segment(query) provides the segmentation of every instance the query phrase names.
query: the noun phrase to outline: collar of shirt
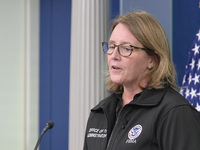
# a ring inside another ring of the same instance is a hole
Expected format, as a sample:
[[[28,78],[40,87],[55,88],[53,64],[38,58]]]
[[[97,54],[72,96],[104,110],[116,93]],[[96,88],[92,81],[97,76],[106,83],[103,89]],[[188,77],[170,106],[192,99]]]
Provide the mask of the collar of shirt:
[[[123,102],[122,95],[123,94],[115,94],[118,99],[118,103],[116,109],[116,113],[117,115],[119,111],[122,106],[122,100]],[[143,93],[141,92],[139,93],[134,96],[132,101],[133,101],[137,98]]]
[[[154,106],[158,104],[162,98],[166,91],[169,87],[168,85],[161,89],[146,89],[142,92],[138,94],[135,95],[133,100],[129,103],[130,105],[147,106]],[[103,108],[108,109],[114,108],[115,110],[118,106],[118,101],[122,100],[120,94],[117,94],[113,93],[108,97],[106,98],[93,108],[92,111],[99,110]]]

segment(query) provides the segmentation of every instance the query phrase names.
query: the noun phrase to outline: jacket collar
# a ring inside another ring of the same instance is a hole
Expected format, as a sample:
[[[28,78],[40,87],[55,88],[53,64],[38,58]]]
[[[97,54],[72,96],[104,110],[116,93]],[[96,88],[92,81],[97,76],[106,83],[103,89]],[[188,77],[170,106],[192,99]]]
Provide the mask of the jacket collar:
[[[133,105],[144,106],[154,106],[158,104],[159,103],[166,92],[166,91],[169,87],[169,85],[166,85],[164,88],[160,89],[146,89],[138,96],[129,103],[129,104]],[[111,107],[115,107],[115,109],[120,99],[118,94],[113,94],[106,98],[102,101],[96,106],[92,109],[92,111],[99,110],[105,108],[107,109]]]
[[[165,94],[168,87],[168,86],[163,87],[165,88],[159,89],[146,89],[142,92],[140,96],[130,102],[130,104],[138,105],[143,106],[154,106],[158,104],[161,100],[164,95]]]
[[[91,111],[95,111],[100,110],[104,108],[108,108],[111,107],[112,109],[112,107],[116,108],[117,105],[119,100],[114,92],[113,94],[112,94],[103,100],[97,105],[93,108],[92,107]]]

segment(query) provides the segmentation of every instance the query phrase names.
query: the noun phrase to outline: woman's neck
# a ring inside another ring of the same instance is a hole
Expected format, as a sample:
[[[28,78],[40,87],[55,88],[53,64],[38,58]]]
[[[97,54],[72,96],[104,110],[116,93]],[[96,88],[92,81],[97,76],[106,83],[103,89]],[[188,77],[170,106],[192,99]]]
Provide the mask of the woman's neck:
[[[129,103],[133,100],[134,96],[139,93],[142,92],[142,89],[138,87],[136,88],[128,88],[124,87],[124,91],[122,95],[123,102],[122,107]]]
[[[125,88],[124,86],[124,91],[122,95],[122,105],[118,112],[118,116],[119,115],[121,111],[124,106],[132,101],[134,96],[139,93],[143,91],[142,90],[141,88],[135,88],[137,89],[131,88]]]

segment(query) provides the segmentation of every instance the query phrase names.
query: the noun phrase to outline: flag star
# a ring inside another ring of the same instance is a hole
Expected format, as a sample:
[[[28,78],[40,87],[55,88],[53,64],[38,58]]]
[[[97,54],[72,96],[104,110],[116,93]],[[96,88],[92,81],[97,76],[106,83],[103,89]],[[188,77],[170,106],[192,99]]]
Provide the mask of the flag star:
[[[195,76],[192,80],[194,81],[194,85],[196,85],[196,83],[199,83],[199,77],[200,75],[197,75],[195,72]]]
[[[185,94],[185,98],[188,98],[186,97],[190,96],[190,91],[187,87]]]
[[[184,75],[182,84],[183,86],[186,82],[186,75]]]
[[[198,59],[198,63],[195,65],[199,68],[196,69],[199,70],[200,68],[200,59]]]
[[[184,88],[180,89],[179,93],[183,96],[185,95],[183,95],[184,89],[182,89]]]
[[[189,81],[189,85],[190,84],[192,80],[192,76],[190,72],[188,80]]]
[[[195,65],[195,60],[193,58],[192,61],[189,65],[191,66],[191,70],[193,70]]]
[[[196,89],[195,91],[192,87],[191,89],[191,93],[190,91],[191,99],[193,99],[193,97],[197,97],[196,93]]]
[[[194,55],[196,55],[198,53],[199,55],[199,49],[200,45],[199,47],[195,42],[195,47],[191,50],[194,51]]]
[[[200,113],[200,106],[197,102],[196,110],[197,108],[197,112],[198,110]]]
[[[199,33],[196,34],[197,38],[198,36],[198,42],[200,39],[200,31],[199,29]]]
[[[198,96],[199,96],[199,100],[200,98],[200,90],[199,93],[195,94]]]

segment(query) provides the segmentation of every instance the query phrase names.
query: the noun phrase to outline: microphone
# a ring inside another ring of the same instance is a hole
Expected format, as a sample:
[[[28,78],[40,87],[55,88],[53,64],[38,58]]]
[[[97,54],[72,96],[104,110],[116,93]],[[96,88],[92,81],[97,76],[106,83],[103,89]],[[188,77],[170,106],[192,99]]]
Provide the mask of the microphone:
[[[47,130],[53,128],[54,126],[54,122],[53,121],[49,121],[47,122],[45,127],[40,135],[40,136],[34,149],[34,150],[38,150],[37,149],[44,134]]]

